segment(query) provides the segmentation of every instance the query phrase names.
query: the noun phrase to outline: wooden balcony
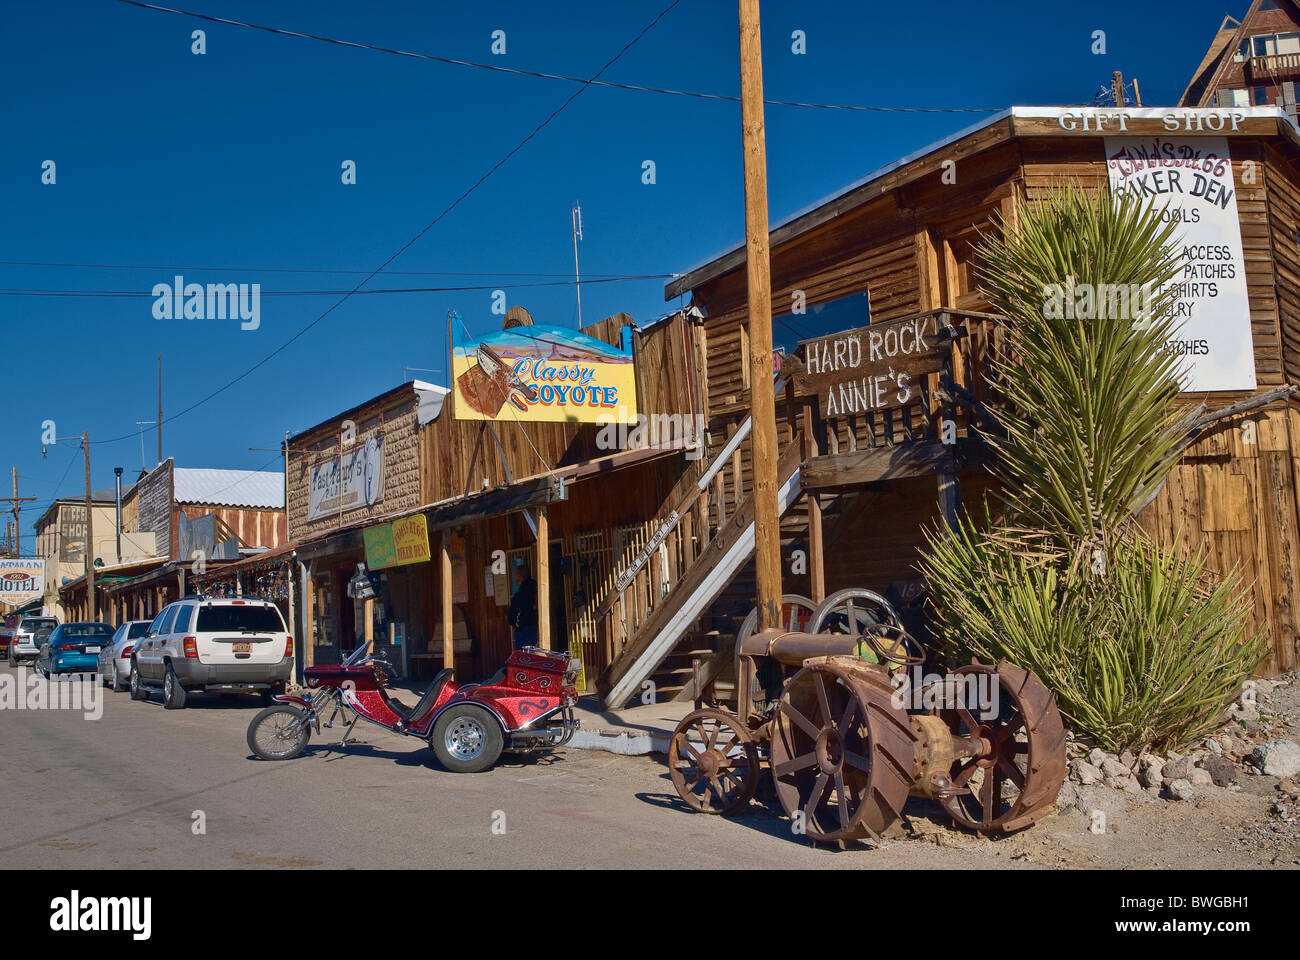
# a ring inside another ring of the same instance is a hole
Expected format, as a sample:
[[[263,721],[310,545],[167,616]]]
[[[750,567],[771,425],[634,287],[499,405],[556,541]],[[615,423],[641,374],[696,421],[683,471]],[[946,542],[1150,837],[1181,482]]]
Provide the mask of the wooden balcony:
[[[1253,81],[1272,81],[1293,80],[1300,77],[1300,53],[1283,53],[1273,55],[1251,56],[1248,61],[1248,71]]]

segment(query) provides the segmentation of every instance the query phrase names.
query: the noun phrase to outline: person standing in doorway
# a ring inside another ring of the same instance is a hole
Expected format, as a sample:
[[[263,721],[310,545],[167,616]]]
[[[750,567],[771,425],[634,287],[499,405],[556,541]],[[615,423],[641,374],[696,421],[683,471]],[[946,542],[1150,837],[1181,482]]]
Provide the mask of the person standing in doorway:
[[[514,649],[520,649],[527,646],[536,646],[538,636],[537,583],[532,579],[526,566],[518,566],[514,571],[516,587],[507,611],[508,620],[513,630]]]

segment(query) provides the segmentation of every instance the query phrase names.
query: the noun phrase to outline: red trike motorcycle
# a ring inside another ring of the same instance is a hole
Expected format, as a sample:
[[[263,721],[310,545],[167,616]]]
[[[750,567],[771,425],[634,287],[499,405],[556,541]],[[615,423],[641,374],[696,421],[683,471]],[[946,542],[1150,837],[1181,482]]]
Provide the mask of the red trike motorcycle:
[[[338,714],[354,713],[341,741],[345,744],[358,719],[365,719],[394,733],[426,739],[442,764],[449,770],[466,774],[490,769],[502,752],[531,753],[554,749],[568,742],[580,724],[572,711],[577,698],[575,683],[582,664],[570,654],[529,647],[513,652],[502,669],[486,682],[457,684],[450,669],[443,669],[412,708],[389,694],[386,683],[397,672],[390,662],[366,653],[370,645],[366,643],[341,664],[307,667],[304,673],[308,691],[301,696],[282,695],[274,698],[278,703],[259,712],[248,727],[247,742],[253,753],[265,760],[288,760],[304,750],[313,728],[319,736],[322,715],[331,710],[324,726],[331,727]]]

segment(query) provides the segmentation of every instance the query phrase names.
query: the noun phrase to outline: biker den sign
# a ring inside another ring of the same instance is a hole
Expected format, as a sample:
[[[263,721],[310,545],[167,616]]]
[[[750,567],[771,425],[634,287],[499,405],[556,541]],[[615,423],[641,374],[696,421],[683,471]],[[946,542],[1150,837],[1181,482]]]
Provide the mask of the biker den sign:
[[[801,343],[802,369],[795,372],[795,392],[804,395],[817,394],[822,414],[828,417],[859,414],[905,406],[918,397],[918,379],[941,370],[948,349],[939,347],[936,315],[927,315],[875,324]]]
[[[1256,381],[1246,276],[1233,169],[1227,138],[1223,137],[1105,137],[1109,182],[1113,196],[1126,193],[1162,208],[1164,217],[1179,224],[1174,242],[1181,259],[1181,273],[1174,283],[1180,297],[1173,310],[1178,328],[1165,349],[1180,358],[1179,371],[1183,390],[1191,392],[1254,390]]]

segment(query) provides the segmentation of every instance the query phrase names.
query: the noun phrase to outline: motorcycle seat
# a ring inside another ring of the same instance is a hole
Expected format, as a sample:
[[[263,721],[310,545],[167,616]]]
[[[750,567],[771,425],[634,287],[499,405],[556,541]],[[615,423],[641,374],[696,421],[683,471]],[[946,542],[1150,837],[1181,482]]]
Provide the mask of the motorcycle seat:
[[[409,707],[392,697],[387,698],[391,709],[405,720],[409,722],[416,721],[425,716],[435,703],[446,684],[453,678],[454,672],[450,667],[438,672],[430,686],[421,697],[415,707]]]

